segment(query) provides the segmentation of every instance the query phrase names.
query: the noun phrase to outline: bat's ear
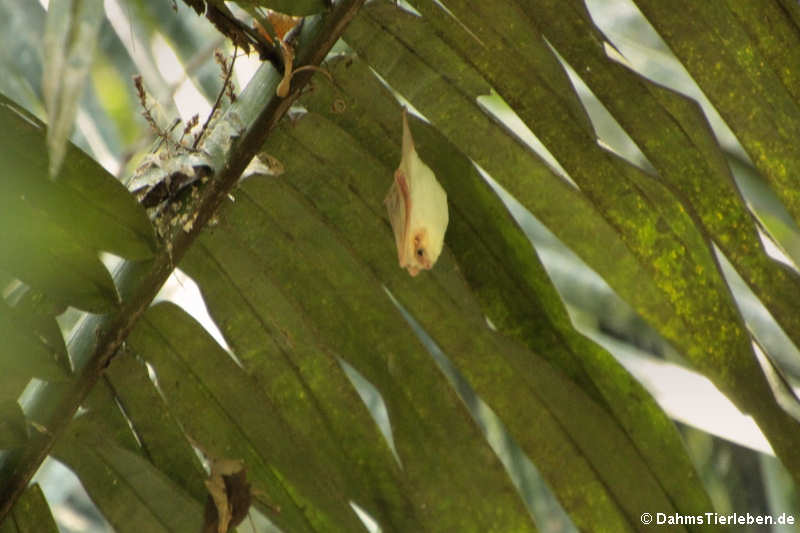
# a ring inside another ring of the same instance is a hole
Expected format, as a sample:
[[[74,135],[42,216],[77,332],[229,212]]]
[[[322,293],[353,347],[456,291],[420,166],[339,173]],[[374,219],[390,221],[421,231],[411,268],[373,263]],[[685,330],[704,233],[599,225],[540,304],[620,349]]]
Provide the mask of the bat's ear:
[[[402,158],[405,158],[413,152],[415,148],[413,139],[408,125],[407,114],[407,110],[404,106],[403,111],[403,129],[402,152]]]

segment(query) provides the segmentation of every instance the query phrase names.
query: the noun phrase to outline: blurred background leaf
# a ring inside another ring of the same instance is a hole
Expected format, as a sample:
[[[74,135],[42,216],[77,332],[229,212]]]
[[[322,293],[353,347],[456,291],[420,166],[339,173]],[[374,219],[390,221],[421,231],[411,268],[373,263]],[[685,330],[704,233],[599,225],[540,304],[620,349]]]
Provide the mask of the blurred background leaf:
[[[43,93],[48,117],[47,140],[50,178],[55,179],[59,172],[67,147],[68,140],[78,111],[78,104],[87,80],[87,76],[93,60],[98,35],[103,19],[102,0],[55,0],[47,13],[43,43],[45,62],[43,76]]]

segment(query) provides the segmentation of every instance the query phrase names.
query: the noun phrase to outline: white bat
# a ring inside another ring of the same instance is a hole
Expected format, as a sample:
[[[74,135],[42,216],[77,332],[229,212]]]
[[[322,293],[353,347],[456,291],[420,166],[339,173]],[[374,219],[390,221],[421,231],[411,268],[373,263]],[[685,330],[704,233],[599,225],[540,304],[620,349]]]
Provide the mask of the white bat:
[[[394,233],[400,267],[407,269],[411,276],[415,276],[423,269],[430,270],[440,256],[449,219],[446,193],[437,180],[433,172],[418,156],[408,124],[406,109],[403,110],[403,133],[401,162],[394,174],[394,180],[384,201],[387,208],[391,225]]]

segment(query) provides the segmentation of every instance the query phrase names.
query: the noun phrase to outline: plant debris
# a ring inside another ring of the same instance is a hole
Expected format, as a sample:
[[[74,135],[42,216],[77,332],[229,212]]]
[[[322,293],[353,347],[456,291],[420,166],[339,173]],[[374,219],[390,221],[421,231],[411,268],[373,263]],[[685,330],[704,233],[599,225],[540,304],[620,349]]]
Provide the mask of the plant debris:
[[[210,478],[204,482],[209,493],[206,501],[202,533],[227,533],[241,523],[248,514],[252,499],[251,486],[247,481],[246,470],[242,461],[229,459],[217,459],[212,461]]]

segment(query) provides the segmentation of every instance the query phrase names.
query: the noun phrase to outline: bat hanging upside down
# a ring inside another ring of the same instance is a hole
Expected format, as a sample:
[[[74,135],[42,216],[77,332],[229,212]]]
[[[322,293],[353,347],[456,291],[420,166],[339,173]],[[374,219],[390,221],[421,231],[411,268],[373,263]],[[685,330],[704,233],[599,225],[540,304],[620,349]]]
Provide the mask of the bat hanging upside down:
[[[423,269],[430,270],[439,257],[443,246],[445,233],[449,219],[446,193],[437,180],[432,170],[418,157],[408,125],[407,112],[403,109],[403,133],[401,162],[394,174],[394,180],[384,201],[387,208],[396,243],[400,267],[407,269],[411,276],[415,276]]]

